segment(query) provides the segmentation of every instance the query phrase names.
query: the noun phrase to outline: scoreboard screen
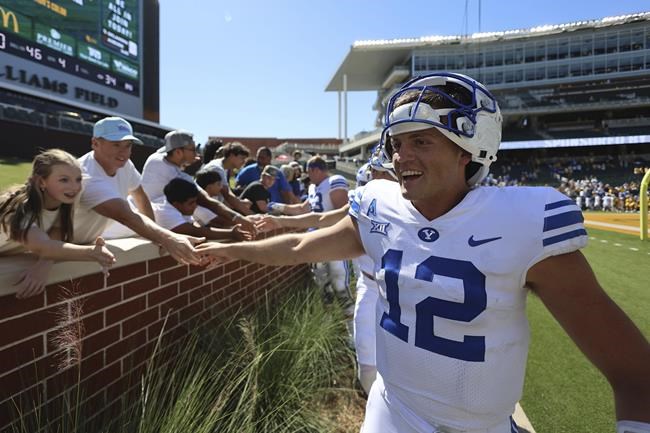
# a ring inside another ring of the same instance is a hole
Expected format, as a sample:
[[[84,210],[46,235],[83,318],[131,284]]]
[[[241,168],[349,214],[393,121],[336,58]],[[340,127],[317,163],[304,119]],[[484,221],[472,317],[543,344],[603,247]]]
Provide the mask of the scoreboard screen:
[[[0,85],[28,88],[33,91],[87,105],[140,117],[143,111],[141,89],[142,61],[142,0],[0,0]]]

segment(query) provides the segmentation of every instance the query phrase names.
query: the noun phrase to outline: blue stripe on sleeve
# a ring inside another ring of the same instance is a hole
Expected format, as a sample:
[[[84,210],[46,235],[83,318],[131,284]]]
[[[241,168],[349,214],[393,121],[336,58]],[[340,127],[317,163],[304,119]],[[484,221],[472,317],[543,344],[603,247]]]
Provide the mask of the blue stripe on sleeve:
[[[551,216],[545,217],[543,230],[544,232],[567,226],[578,223],[582,223],[584,220],[584,218],[581,211],[577,210],[575,211],[571,211]]]
[[[356,217],[358,214],[360,209],[360,205],[358,201],[356,200],[351,200],[350,203],[350,214]]]
[[[576,205],[576,204],[573,200],[568,199],[564,200],[563,200],[547,204],[546,203],[545,210],[545,211],[552,210],[557,208],[566,206],[571,205]]]
[[[559,235],[544,239],[543,240],[543,245],[544,247],[560,242],[577,237],[582,236],[587,236],[587,233],[585,229],[578,229],[569,232],[563,233]]]
[[[329,185],[331,186],[343,186],[347,187],[348,185],[348,183],[346,182],[334,182]]]

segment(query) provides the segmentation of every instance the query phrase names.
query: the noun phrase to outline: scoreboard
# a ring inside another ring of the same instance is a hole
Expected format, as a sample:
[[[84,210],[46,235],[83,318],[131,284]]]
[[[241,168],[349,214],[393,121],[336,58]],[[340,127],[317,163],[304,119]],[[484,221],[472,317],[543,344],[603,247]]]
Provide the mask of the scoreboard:
[[[142,118],[143,113],[142,92],[142,0],[0,0],[0,86],[12,89],[25,89],[44,96],[67,100],[78,105],[107,109],[116,112]]]

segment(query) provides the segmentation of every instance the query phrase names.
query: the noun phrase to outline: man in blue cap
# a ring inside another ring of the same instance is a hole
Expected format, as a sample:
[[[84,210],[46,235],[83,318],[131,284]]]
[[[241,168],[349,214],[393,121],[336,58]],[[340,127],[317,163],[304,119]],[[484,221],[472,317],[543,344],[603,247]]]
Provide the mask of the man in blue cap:
[[[103,233],[110,222],[114,220],[132,229],[135,233],[160,245],[181,263],[199,264],[199,259],[193,246],[205,239],[186,236],[174,233],[159,226],[154,222],[153,213],[149,199],[141,186],[141,175],[130,160],[133,143],[143,144],[134,134],[131,125],[124,119],[117,117],[107,117],[97,122],[94,126],[92,141],[92,150],[79,159],[84,174],[84,189],[81,195],[79,206],[75,215],[75,242],[87,243]],[[130,193],[138,211],[132,210],[126,199]]]

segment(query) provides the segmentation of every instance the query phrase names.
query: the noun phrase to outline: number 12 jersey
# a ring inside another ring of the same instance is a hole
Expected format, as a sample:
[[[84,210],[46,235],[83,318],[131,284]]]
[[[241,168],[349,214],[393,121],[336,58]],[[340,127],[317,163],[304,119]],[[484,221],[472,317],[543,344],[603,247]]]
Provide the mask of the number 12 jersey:
[[[522,393],[529,339],[529,332],[526,314],[526,275],[531,266],[547,257],[574,251],[586,245],[587,238],[582,215],[575,203],[554,189],[541,187],[478,187],[470,191],[461,202],[444,215],[429,221],[407,200],[402,197],[399,184],[377,179],[357,190],[351,204],[350,214],[356,221],[365,252],[373,259],[375,276],[381,291],[376,311],[377,337],[377,369],[383,380],[391,407],[406,418],[415,417],[413,424],[445,425],[462,430],[487,428],[510,416]]]

